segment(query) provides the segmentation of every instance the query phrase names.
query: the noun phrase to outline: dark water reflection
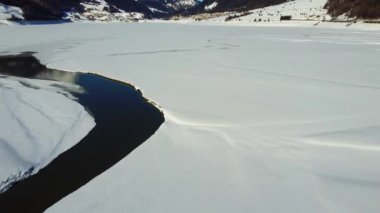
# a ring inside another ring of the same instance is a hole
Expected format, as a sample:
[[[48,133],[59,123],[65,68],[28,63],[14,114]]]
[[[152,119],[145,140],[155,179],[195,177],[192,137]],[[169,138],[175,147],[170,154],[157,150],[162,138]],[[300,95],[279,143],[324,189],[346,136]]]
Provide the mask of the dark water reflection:
[[[130,85],[93,74],[83,73],[71,73],[49,69],[42,65],[30,53],[17,56],[0,57],[0,72],[24,77],[56,80],[74,82],[85,89],[87,93],[74,93],[79,103],[86,107],[95,119],[96,125],[90,133],[75,146],[61,155],[38,173],[16,184],[7,191],[0,195],[0,212],[42,212],[59,200],[77,189],[118,162],[155,133],[164,120],[163,114],[143,97],[141,93]]]

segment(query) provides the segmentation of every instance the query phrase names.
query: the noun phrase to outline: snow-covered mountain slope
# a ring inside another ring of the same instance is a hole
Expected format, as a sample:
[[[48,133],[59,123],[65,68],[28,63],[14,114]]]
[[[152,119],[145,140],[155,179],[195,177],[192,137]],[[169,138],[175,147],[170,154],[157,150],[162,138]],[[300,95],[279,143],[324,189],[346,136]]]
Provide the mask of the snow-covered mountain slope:
[[[177,11],[188,9],[189,9],[197,5],[197,1],[195,0],[170,0],[172,1],[165,0],[166,5],[171,8],[172,8]]]
[[[199,10],[200,8],[200,13],[203,9],[204,11],[213,12],[234,11],[244,11],[257,8],[274,5],[286,2],[287,0],[236,0],[232,1],[228,0],[203,0],[201,4]]]
[[[353,18],[378,19],[380,18],[380,1],[376,0],[344,0],[346,1],[338,0],[328,0],[327,5],[326,5],[330,14],[336,17],[343,15]]]
[[[323,20],[330,19],[330,16],[327,15],[327,11],[323,8],[326,3],[326,0],[295,0],[288,2],[282,4],[268,7],[261,9],[257,9],[252,11],[251,10],[252,14],[242,18],[242,20],[246,20],[263,19],[261,20],[269,19],[280,20],[281,16],[291,16],[291,19],[302,20]]]
[[[169,24],[65,24],[57,26],[29,26],[0,28],[0,33],[4,38],[0,43],[5,48],[18,47],[39,52],[36,56],[52,67],[68,70],[92,71],[136,85],[150,98],[162,105],[166,120],[154,136],[116,165],[52,207],[46,212],[192,212],[269,212],[323,212],[372,213],[380,209],[380,167],[379,141],[380,125],[380,74],[380,30],[334,29],[316,27],[294,28],[206,26]],[[61,47],[77,44],[63,51]]]
[[[176,20],[179,17],[191,15],[200,15],[195,19],[203,19],[218,16],[223,16],[225,12],[233,13],[227,20],[239,18],[245,16],[251,12],[254,15],[245,20],[250,21],[259,21],[277,20],[283,15],[292,16],[292,19],[305,20],[329,20],[331,15],[339,20],[347,20],[347,17],[354,18],[378,18],[380,15],[379,10],[380,4],[375,1],[367,0],[363,1],[351,0],[344,1],[332,0],[232,0],[205,0],[201,1],[193,0],[81,0],[77,1],[73,0],[59,0],[55,1],[45,0],[0,0],[1,3],[17,6],[24,10],[24,18],[28,20],[57,20],[61,19],[78,20],[82,19],[86,20],[109,21],[133,21],[145,19],[168,18],[174,16]]]
[[[127,12],[114,6],[114,5],[110,4],[104,0],[93,0],[89,1],[80,3],[83,8],[81,12],[76,11],[72,11],[66,12],[63,18],[68,20],[75,21],[81,20],[100,21],[108,22],[111,21],[136,21],[144,19],[144,14],[135,12]]]
[[[84,4],[91,4],[100,6],[105,4],[109,5],[109,8],[113,8],[113,10],[106,10],[117,16],[122,16],[133,17],[134,19],[151,18],[158,18],[165,17],[169,16],[174,13],[180,13],[185,11],[196,6],[199,3],[195,0],[136,0],[138,1],[130,0],[92,0],[92,2],[87,2]]]
[[[262,22],[279,21],[282,17],[287,16],[293,20],[311,20],[315,21],[330,20],[331,16],[327,14],[327,10],[323,8],[327,0],[294,0],[282,4],[251,10],[247,12],[237,13],[232,13],[228,15],[222,16],[213,19],[211,20],[218,21],[222,21],[229,20],[227,21],[248,22]]]
[[[241,1],[232,3],[228,1],[224,2],[221,0],[209,0],[202,3],[202,8],[206,13],[196,17],[196,19],[205,19],[219,17],[213,20],[225,21],[223,20],[234,21],[263,22],[280,20],[282,15],[295,20],[306,20],[321,21],[326,20],[349,21],[357,18],[362,19],[375,19],[380,17],[380,3],[377,1],[373,1],[369,0],[363,1],[349,0],[345,1],[333,0],[295,0],[278,2],[280,1],[264,1],[266,2],[252,0],[243,1],[243,6],[234,9],[238,12],[231,12],[236,5]],[[224,11],[230,11],[229,14],[218,13],[210,14],[206,14],[212,12],[222,12]],[[252,10],[251,8],[257,8]]]
[[[59,83],[50,81],[25,79],[0,75],[0,160],[1,164],[0,169],[0,192],[4,191],[16,181],[20,180],[34,174],[44,167],[60,154],[70,148],[82,139],[93,128],[95,124],[94,120],[82,106],[70,98],[71,94],[55,85],[60,84],[64,84],[66,88],[71,87],[76,90],[77,87],[69,83]]]
[[[127,21],[136,20],[144,18],[151,18],[155,16],[156,12],[152,11],[146,6],[134,0],[81,0],[77,1],[73,0],[59,0],[55,1],[45,0],[0,0],[0,3],[3,3],[19,7],[23,10],[24,16],[26,20],[59,20],[63,19],[76,20],[83,19],[87,20],[108,21],[118,20],[121,21]]]
[[[138,2],[146,6],[154,13],[153,16],[156,17],[168,17],[172,15],[173,14],[179,14],[185,12],[199,4],[199,2],[195,0],[138,0]]]

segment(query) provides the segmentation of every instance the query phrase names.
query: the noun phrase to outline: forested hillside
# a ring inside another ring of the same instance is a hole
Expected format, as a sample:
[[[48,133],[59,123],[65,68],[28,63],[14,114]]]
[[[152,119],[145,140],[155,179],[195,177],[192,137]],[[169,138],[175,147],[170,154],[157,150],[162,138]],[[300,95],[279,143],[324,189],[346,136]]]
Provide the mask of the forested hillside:
[[[326,9],[328,9],[328,13],[335,17],[345,14],[350,17],[365,18],[380,18],[380,0],[328,0],[327,4],[326,5]]]

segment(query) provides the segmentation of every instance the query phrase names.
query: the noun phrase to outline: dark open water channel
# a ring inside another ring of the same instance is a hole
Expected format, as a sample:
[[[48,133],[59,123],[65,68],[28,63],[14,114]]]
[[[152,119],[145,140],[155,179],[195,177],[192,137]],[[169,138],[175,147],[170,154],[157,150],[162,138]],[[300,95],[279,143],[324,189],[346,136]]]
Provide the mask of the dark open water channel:
[[[27,53],[16,56],[0,56],[0,73],[32,78],[45,78],[54,80],[67,79],[62,76],[75,75],[75,83],[83,87],[88,92],[81,94],[72,94],[78,98],[78,102],[89,110],[95,119],[96,125],[89,134],[76,145],[69,150],[65,152],[36,174],[21,181],[0,195],[0,213],[27,212],[42,212],[64,197],[82,186],[109,168],[122,159],[151,136],[152,136],[164,121],[163,113],[151,104],[131,85],[93,74],[83,73],[74,74],[55,70],[51,70],[42,65],[31,54]]]

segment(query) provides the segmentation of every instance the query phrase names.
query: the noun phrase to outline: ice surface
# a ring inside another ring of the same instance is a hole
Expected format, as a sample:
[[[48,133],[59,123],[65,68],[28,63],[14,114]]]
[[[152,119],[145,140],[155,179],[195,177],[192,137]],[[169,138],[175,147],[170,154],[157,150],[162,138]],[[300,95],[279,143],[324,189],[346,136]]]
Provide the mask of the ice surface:
[[[159,104],[164,110],[166,121],[153,137],[113,167],[52,207],[47,212],[268,212],[377,212],[380,208],[378,200],[380,196],[380,146],[379,142],[380,120],[380,29],[364,30],[350,28],[338,29],[318,27],[253,27],[157,24],[65,24],[57,26],[16,26],[0,28],[0,34],[9,40],[0,41],[2,49],[10,52],[24,50],[40,52],[36,55],[51,67],[66,70],[94,72],[131,83],[143,89],[145,95]],[[25,34],[32,35],[36,39],[30,40]]]
[[[68,83],[60,83],[49,81],[25,79],[0,75],[0,160],[1,164],[0,171],[0,192],[7,189],[13,181],[19,180],[35,173],[40,169],[44,167],[60,154],[79,142],[95,125],[94,119],[88,113],[81,105],[73,100],[71,94],[67,91],[59,88],[77,89],[77,87]]]

